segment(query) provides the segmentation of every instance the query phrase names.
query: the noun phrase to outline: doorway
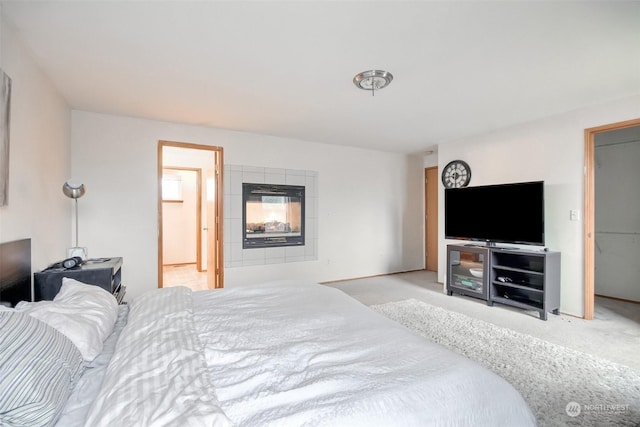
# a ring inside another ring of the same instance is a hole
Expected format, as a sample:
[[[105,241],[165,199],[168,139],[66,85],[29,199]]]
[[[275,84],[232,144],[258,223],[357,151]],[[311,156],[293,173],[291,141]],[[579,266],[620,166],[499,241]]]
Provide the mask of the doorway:
[[[429,271],[437,271],[438,267],[438,167],[429,167],[424,170],[425,188],[425,269]]]
[[[158,146],[158,269],[159,287],[184,285],[194,290],[219,288],[223,287],[222,180],[221,172],[223,163],[222,148],[210,146],[170,141],[159,141]]]
[[[165,164],[163,168],[162,188],[163,282],[164,287],[188,284],[192,290],[203,290],[208,289],[206,270],[207,266],[203,259],[204,252],[206,261],[206,245],[203,249],[202,241],[206,239],[206,227],[202,226],[203,207],[202,192],[202,168],[178,166],[166,166],[172,159],[178,157],[170,151],[163,153],[163,160]]]
[[[596,235],[596,223],[595,219],[596,211],[596,137],[601,134],[630,128],[640,126],[640,119],[636,119],[627,121],[591,128],[585,130],[585,160],[584,213],[584,278],[585,282],[584,287],[584,318],[590,320],[594,318],[595,307],[596,281],[596,252],[597,248]]]

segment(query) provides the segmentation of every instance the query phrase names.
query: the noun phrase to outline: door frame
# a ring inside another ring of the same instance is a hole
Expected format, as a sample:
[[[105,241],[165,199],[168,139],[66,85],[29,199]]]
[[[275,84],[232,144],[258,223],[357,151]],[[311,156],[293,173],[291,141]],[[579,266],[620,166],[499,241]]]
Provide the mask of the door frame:
[[[221,147],[173,141],[159,140],[157,151],[157,198],[158,220],[157,226],[158,232],[158,287],[163,288],[163,237],[162,226],[163,222],[162,213],[162,187],[163,165],[163,147],[172,147],[210,151],[215,153],[214,165],[216,178],[215,193],[215,223],[214,228],[215,241],[214,245],[215,251],[215,258],[214,262],[215,268],[215,288],[224,288],[223,217],[223,175],[221,172],[223,169],[223,147]],[[211,230],[212,226],[208,224],[208,229]],[[211,238],[209,232],[207,238]],[[208,259],[212,255],[208,254]]]
[[[424,226],[425,240],[424,238],[425,248],[425,257],[424,255],[425,264],[424,269],[430,271],[437,271],[438,261],[439,256],[438,251],[438,200],[437,196],[438,192],[438,166],[434,166],[430,167],[425,167],[424,170]],[[434,236],[430,235],[428,225],[429,217],[428,219],[427,204],[430,203],[434,203],[434,201],[429,202],[428,191],[428,185],[435,186],[435,206],[436,204],[435,213],[436,228]],[[429,239],[435,239],[435,249],[434,253],[429,253],[428,250],[429,246],[428,243]],[[436,171],[436,176],[432,183],[427,178],[428,171]],[[429,256],[431,256],[432,264],[435,264],[436,268],[435,270],[428,270],[428,264]]]
[[[585,129],[584,134],[584,163],[584,234],[583,238],[584,242],[584,319],[589,320],[594,319],[595,303],[595,140],[596,134],[640,125],[640,118]]]

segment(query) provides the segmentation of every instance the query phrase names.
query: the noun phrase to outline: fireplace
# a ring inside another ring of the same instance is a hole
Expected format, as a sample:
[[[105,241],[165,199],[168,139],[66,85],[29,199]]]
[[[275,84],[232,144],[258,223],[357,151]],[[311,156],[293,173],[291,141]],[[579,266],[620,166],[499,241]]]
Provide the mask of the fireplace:
[[[305,186],[299,186],[267,184],[243,183],[243,249],[289,246],[302,246],[305,242]]]

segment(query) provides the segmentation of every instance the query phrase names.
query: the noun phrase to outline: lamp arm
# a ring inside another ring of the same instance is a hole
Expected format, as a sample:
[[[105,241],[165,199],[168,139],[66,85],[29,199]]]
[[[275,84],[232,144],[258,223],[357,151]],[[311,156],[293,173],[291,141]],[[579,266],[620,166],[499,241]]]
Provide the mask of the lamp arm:
[[[78,242],[78,200],[79,199],[75,198],[75,236],[76,242],[75,247],[79,247]]]

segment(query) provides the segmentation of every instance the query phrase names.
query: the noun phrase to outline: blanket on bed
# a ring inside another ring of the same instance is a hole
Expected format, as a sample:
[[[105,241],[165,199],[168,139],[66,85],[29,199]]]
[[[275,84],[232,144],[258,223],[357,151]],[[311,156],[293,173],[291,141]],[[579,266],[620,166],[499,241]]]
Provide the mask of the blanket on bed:
[[[120,338],[102,389],[85,425],[170,425],[309,426],[320,425],[343,426],[424,426],[428,425],[519,426],[535,425],[535,419],[523,399],[510,384],[480,365],[421,338],[402,326],[374,312],[339,290],[315,284],[277,283],[245,288],[192,292],[185,288],[170,288],[151,292],[137,298],[131,303],[129,321]]]
[[[199,341],[195,333],[193,322],[191,291],[186,288],[170,288],[149,293],[130,302],[128,322],[118,341],[115,352],[108,366],[102,388],[90,412],[85,425],[89,427],[100,426],[225,426],[231,424],[219,406],[214,387],[209,375]]]

